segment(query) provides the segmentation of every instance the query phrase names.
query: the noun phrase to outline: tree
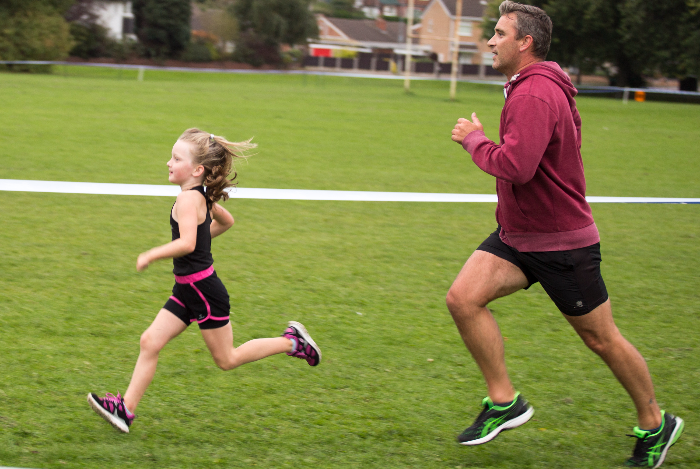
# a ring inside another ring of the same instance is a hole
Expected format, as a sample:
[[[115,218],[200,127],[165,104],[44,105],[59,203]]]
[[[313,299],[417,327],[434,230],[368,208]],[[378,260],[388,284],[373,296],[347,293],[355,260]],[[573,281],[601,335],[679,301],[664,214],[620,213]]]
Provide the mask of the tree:
[[[75,0],[3,0],[0,4],[0,14],[8,13],[12,14],[14,13],[31,11],[46,14],[53,13],[62,15],[73,4]]]
[[[570,0],[521,0],[544,9],[552,19],[554,26],[551,49],[548,58],[569,66],[575,66],[582,70],[601,67],[608,71],[612,85],[637,87],[644,85],[644,76],[660,72],[677,76],[699,73],[700,67],[700,0]],[[490,34],[494,27],[491,18],[499,16],[496,9],[501,0],[491,0],[487,8],[489,23],[485,22],[485,34]]]
[[[135,18],[135,32],[148,56],[161,59],[177,57],[186,47],[190,40],[191,5],[189,0],[133,0],[133,10]]]
[[[104,27],[98,24],[98,16],[95,12],[94,0],[76,0],[64,15],[64,19],[70,23],[70,32],[75,42],[74,47],[70,50],[70,55],[79,57],[85,59],[96,57],[105,57],[109,55],[109,51],[111,44],[115,42],[108,35],[108,30]]]
[[[683,38],[681,42],[682,52],[679,56],[676,72],[679,75],[693,76],[697,79],[700,75],[700,0],[686,0],[687,9],[683,23],[679,29],[680,38]]]
[[[358,19],[364,19],[365,17],[364,13],[356,8],[354,0],[317,0],[313,6],[313,11],[317,13],[321,13],[331,17]]]
[[[618,33],[620,15],[617,6],[620,0],[556,0],[536,2],[540,8],[544,8],[552,19],[554,27],[549,59],[577,68],[579,72],[578,83],[582,71],[592,72],[597,68],[613,64],[617,65],[617,76],[623,76],[621,82],[640,81],[642,76],[632,60],[626,56],[623,51],[613,45],[619,42]]]
[[[622,18],[619,29],[622,43],[627,55],[644,64],[647,74],[659,71],[668,75],[680,77],[687,75],[696,75],[700,70],[700,0],[666,0],[659,2],[648,0],[627,0],[621,6]]]
[[[59,60],[66,57],[73,44],[68,24],[61,15],[72,5],[73,0],[3,0],[0,7],[0,60]],[[23,70],[27,67],[18,67]]]
[[[309,8],[309,0],[237,0],[232,7],[232,12],[238,21],[240,34],[236,47],[235,55],[236,59],[258,66],[264,63],[270,63],[277,64],[281,62],[280,45],[285,44],[292,45],[305,43],[307,38],[318,36],[318,30],[315,18]]]

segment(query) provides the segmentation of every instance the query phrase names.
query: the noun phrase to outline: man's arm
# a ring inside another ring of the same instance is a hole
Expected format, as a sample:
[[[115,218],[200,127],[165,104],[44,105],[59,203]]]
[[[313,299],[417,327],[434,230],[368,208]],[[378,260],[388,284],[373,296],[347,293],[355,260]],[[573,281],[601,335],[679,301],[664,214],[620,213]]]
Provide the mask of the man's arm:
[[[483,132],[483,127],[474,114],[472,114],[473,123],[465,119],[460,119],[454,129],[452,140],[461,143],[464,149],[470,153],[475,164],[486,173],[508,182],[519,185],[527,183],[533,177],[549,143],[556,124],[556,116],[545,102],[537,98],[529,96],[513,97],[504,110],[506,114],[505,133],[502,138],[503,144],[499,145],[488,139]],[[460,142],[458,138],[463,134],[465,135]]]

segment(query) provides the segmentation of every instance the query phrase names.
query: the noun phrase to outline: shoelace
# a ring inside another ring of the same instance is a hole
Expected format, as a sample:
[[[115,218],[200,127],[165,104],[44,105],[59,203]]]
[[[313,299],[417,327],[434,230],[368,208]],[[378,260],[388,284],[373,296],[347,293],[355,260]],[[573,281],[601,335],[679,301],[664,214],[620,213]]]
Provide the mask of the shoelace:
[[[111,393],[106,393],[105,397],[103,400],[114,403],[115,404],[121,404],[121,397],[119,393],[117,394],[119,395],[115,396]]]
[[[645,447],[645,443],[649,435],[648,435],[643,438],[638,437],[637,435],[632,434],[628,434],[625,436],[637,438],[637,441],[634,449],[632,458],[638,460],[642,460],[646,459],[647,455],[647,451]]]

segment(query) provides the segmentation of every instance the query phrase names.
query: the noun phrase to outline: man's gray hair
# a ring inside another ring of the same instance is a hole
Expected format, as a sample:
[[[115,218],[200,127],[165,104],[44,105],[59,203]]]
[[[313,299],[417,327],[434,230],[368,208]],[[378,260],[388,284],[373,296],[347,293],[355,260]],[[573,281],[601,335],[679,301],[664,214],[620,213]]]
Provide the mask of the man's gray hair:
[[[549,51],[553,26],[550,18],[545,11],[535,6],[522,4],[507,0],[501,3],[499,7],[499,13],[501,17],[513,12],[516,16],[516,39],[521,39],[529,34],[533,39],[533,52],[535,56],[541,59],[545,59]]]

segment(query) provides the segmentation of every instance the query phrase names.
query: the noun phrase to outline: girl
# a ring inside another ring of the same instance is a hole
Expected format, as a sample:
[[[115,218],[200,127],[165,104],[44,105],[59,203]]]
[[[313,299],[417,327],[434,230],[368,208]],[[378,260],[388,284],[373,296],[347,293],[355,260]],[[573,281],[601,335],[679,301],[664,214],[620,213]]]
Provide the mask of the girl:
[[[232,180],[226,180],[233,167],[233,158],[245,158],[245,151],[257,147],[249,141],[236,143],[193,128],[184,132],[173,146],[172,157],[167,163],[170,183],[179,184],[182,190],[171,210],[172,241],[140,254],[137,260],[137,271],[143,271],[153,262],[160,259],[173,258],[175,282],[171,295],[151,325],[142,335],[140,341],[140,353],[128,388],[124,396],[107,393],[103,399],[92,393],[88,394],[87,399],[92,409],[120,431],[128,433],[138,404],[155,374],[159,353],[166,344],[185,330],[189,324],[196,321],[215,362],[221,369],[226,370],[282,352],[306,360],[310,366],[317,366],[321,359],[321,351],[301,323],[291,321],[281,337],[250,340],[236,349],[233,345],[232,328],[229,319],[229,295],[214,270],[211,252],[211,239],[223,233],[233,225],[234,220],[230,213],[216,202],[221,199],[227,200],[226,188],[231,186],[236,177],[234,170]]]

